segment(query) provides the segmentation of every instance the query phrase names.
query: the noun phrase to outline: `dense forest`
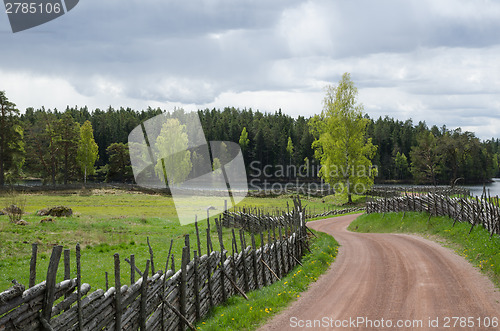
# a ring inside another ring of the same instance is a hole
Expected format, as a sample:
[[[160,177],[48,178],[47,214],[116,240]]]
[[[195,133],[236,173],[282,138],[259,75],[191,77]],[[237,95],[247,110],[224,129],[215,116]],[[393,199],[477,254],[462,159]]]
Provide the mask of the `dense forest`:
[[[89,170],[90,179],[94,181],[133,182],[127,145],[128,135],[140,123],[164,112],[160,109],[135,110],[128,108],[114,109],[110,107],[106,110],[71,107],[67,107],[64,111],[28,108],[22,115],[1,91],[0,94],[1,113],[0,118],[0,182],[12,183],[22,179],[40,179],[49,184],[77,182],[83,181],[84,174],[77,155],[81,142],[80,129],[88,120],[93,130],[93,137],[97,146],[96,171]],[[429,128],[425,122],[413,123],[411,119],[404,121],[381,117],[377,119],[370,119],[367,135],[378,148],[372,163],[378,168],[377,182],[386,181],[435,184],[473,183],[486,181],[499,174],[500,139],[481,141],[471,132],[434,126]],[[273,113],[227,107],[223,109],[207,109],[198,111],[207,141],[217,140],[240,142],[250,177],[253,170],[264,165],[283,166],[315,165],[314,152],[311,146],[315,138],[309,124],[310,118],[303,117],[293,118],[279,110]]]

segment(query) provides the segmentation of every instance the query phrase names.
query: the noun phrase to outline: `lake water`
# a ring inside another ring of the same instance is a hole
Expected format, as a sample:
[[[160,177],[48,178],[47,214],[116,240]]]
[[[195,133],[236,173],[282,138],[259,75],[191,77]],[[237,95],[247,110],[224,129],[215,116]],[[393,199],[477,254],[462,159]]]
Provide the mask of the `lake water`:
[[[493,182],[485,184],[487,194],[489,192],[490,196],[494,196],[498,195],[500,198],[500,178],[492,178]],[[456,185],[468,189],[473,196],[481,196],[483,192],[483,184],[479,185]],[[392,186],[397,187],[408,187],[409,190],[413,187],[417,187],[415,185],[403,184],[391,185],[393,184],[376,184],[375,187],[379,186],[384,187]]]
[[[493,182],[485,184],[487,194],[489,189],[489,195],[493,197],[497,195],[500,196],[500,178],[492,178]],[[475,196],[479,196],[482,194],[483,190],[483,185],[463,185],[462,187],[469,189],[472,195]]]

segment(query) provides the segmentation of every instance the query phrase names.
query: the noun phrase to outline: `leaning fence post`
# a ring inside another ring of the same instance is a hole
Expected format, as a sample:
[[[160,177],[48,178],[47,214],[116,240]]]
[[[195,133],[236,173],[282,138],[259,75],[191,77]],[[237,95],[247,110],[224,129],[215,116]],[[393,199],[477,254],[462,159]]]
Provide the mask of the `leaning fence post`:
[[[42,306],[41,318],[48,323],[50,320],[52,311],[52,307],[55,299],[55,290],[56,280],[58,265],[60,260],[63,247],[59,245],[53,248],[51,256],[47,273],[46,282],[46,289],[43,301]]]
[[[194,284],[195,306],[195,312],[196,320],[200,319],[200,306],[199,285],[199,276],[198,272],[199,264],[199,253],[195,251],[194,256]]]
[[[143,275],[140,292],[141,291],[139,318],[140,331],[145,331],[146,329],[146,311],[147,297],[148,277],[150,262],[148,259],[146,262],[146,268],[143,274]]]
[[[37,243],[33,243],[32,246],[32,254],[30,262],[30,273],[29,284],[29,288],[33,287],[36,283],[36,270],[37,250]]]
[[[135,283],[135,267],[136,269],[135,262],[135,256],[136,255],[132,254],[130,256],[130,265],[131,269],[130,274],[130,279],[131,285]]]
[[[266,254],[265,256],[264,247],[264,237],[262,231],[260,232],[261,248],[261,254],[260,252],[261,257],[261,261],[264,261]],[[267,286],[267,276],[266,269],[262,267],[261,269],[262,271],[262,276],[263,286]]]
[[[76,248],[76,256],[77,278],[77,308],[78,326],[78,330],[83,330],[83,317],[81,303],[81,256],[80,245],[81,244],[77,243]]]
[[[149,249],[151,264],[151,271],[153,276],[155,274],[154,261],[154,257],[153,250],[151,246],[149,241],[149,237],[147,237],[147,242]]]
[[[65,249],[64,252],[64,280],[66,280],[70,279],[70,249]]]
[[[120,263],[119,254],[115,252],[114,257],[114,265],[115,271],[114,269],[115,281],[115,330],[119,331],[120,330],[122,329],[121,324],[122,311],[121,306],[121,291],[120,268]]]
[[[252,261],[253,267],[254,289],[258,289],[260,286],[259,287],[258,276],[257,258],[256,253],[256,245],[254,233],[252,231],[251,235],[252,249]]]
[[[197,239],[198,256],[201,257],[201,244],[199,232],[197,219],[195,222],[195,227]]]
[[[249,283],[246,259],[246,250],[243,229],[240,229],[240,233],[239,231],[241,244],[242,250],[241,248],[242,254],[241,254],[243,269],[243,274],[244,288],[245,292],[249,292]]]
[[[181,270],[179,286],[179,310],[181,315],[185,317],[186,315],[187,291],[187,265],[189,262],[188,256],[189,254],[189,248],[186,246],[184,246],[182,251]],[[181,319],[179,319],[179,329],[184,331],[184,321]]]

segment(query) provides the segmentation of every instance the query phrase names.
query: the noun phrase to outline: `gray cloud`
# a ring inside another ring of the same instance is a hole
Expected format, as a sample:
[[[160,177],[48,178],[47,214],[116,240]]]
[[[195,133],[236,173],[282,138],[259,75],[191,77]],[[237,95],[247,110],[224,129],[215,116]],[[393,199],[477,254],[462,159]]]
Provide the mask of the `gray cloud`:
[[[409,117],[440,125],[473,127],[488,134],[500,134],[490,123],[483,123],[484,118],[496,119],[500,111],[496,96],[500,90],[499,63],[500,4],[493,1],[472,2],[465,0],[421,1],[371,0],[341,1],[317,0],[238,1],[222,0],[169,1],[153,0],[148,1],[84,0],[68,14],[47,24],[16,34],[10,33],[7,21],[0,21],[0,44],[5,45],[0,54],[0,73],[7,95],[22,108],[30,106],[64,107],[78,103],[87,104],[91,107],[124,106],[143,107],[151,106],[220,107],[231,105],[274,111],[279,108],[292,115],[312,115],[320,112],[324,85],[337,83],[343,72],[350,72],[360,92],[360,100],[371,117],[377,117],[387,114],[403,120]]]

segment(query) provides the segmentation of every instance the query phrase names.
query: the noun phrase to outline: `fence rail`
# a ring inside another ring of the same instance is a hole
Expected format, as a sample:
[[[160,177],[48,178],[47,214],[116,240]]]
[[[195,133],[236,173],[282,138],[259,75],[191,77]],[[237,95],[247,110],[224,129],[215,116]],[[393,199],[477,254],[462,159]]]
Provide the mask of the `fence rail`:
[[[366,192],[366,196],[391,197],[396,197],[409,194],[412,195],[430,194],[447,195],[470,195],[470,190],[466,188],[457,186],[453,187],[447,186],[424,186],[420,185],[418,186],[375,186]]]
[[[471,224],[471,228],[469,232],[477,225],[481,225],[490,232],[490,238],[493,234],[500,235],[500,207],[498,195],[493,198],[483,195],[481,198],[464,196],[452,198],[445,195],[429,194],[421,196],[410,195],[392,198],[384,198],[366,203],[366,213],[404,212],[409,211],[425,212],[429,213],[429,216],[446,216],[452,218],[456,222],[465,222]]]
[[[233,295],[243,295],[247,292],[272,284],[295,267],[300,260],[307,243],[304,213],[299,201],[289,222],[269,228],[266,234],[262,231],[250,235],[251,245],[247,244],[247,234],[240,228],[238,245],[233,228],[232,255],[225,249],[222,236],[222,220],[215,221],[221,251],[213,251],[209,227],[207,231],[207,254],[202,255],[198,235],[197,249],[192,251],[188,235],[186,235],[182,256],[181,268],[175,271],[174,256],[170,252],[165,267],[166,272],[154,271],[153,251],[139,280],[123,286],[120,281],[121,261],[119,254],[115,254],[115,286],[106,290],[98,289],[92,292],[90,285],[81,282],[80,250],[78,244],[76,254],[77,278],[68,279],[56,284],[56,275],[63,248],[59,245],[53,248],[46,280],[27,289],[19,283],[0,294],[0,331],[11,330],[184,330],[208,313],[210,308],[223,302]],[[130,260],[126,259],[133,270],[137,270],[132,255]],[[256,244],[256,235],[260,240],[260,248]],[[34,283],[37,274],[30,276]],[[68,272],[64,278],[70,278]]]

